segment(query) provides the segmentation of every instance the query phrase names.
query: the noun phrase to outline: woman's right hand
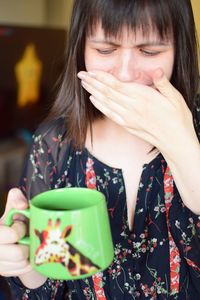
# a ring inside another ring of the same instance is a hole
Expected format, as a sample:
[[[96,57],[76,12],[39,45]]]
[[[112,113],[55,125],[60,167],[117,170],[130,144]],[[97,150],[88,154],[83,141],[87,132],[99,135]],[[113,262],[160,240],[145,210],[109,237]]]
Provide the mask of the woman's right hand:
[[[29,262],[29,247],[24,245],[16,244],[26,234],[27,230],[27,225],[25,219],[22,215],[17,215],[14,217],[14,221],[13,225],[9,227],[5,225],[5,220],[9,211],[13,208],[22,210],[28,208],[28,201],[20,190],[16,188],[14,188],[9,191],[5,211],[3,215],[0,220],[0,275],[7,277],[19,277],[25,286],[29,288],[36,288],[43,284],[47,279],[34,271],[31,266]]]
[[[0,220],[0,275],[5,276],[18,276],[27,272],[31,270],[31,268],[28,260],[29,254],[29,250],[28,246],[17,244],[17,243],[25,234],[27,230],[27,225],[22,220],[22,216],[15,216],[13,225],[9,227],[5,225],[5,220],[9,211],[13,208],[18,209],[26,209],[28,206],[28,201],[20,190],[16,188],[9,190],[5,211],[3,215]]]

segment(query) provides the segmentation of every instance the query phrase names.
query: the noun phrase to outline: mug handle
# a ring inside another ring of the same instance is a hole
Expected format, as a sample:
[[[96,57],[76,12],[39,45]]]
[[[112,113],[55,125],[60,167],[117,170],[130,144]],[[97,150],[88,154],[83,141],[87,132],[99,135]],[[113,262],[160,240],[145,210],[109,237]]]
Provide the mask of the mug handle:
[[[21,210],[15,209],[11,209],[8,213],[5,220],[5,225],[10,226],[13,224],[13,217],[15,214],[19,214],[23,215],[27,218],[30,219],[30,209]],[[18,241],[19,244],[28,245],[30,245],[30,237],[26,236],[24,237]]]

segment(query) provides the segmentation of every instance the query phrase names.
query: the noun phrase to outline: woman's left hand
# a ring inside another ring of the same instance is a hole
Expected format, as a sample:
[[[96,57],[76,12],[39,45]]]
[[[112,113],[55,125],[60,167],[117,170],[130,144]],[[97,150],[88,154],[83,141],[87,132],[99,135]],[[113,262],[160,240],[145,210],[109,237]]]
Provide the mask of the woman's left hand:
[[[194,129],[192,115],[182,96],[172,85],[160,69],[157,69],[152,76],[153,87],[147,86],[133,82],[129,83],[120,82],[110,74],[103,72],[88,73],[86,72],[81,72],[77,75],[82,81],[83,87],[91,94],[90,99],[95,106],[105,115],[125,128],[130,132],[148,142],[159,150],[165,158],[170,169],[184,204],[195,213],[200,214],[200,189],[199,182],[200,178],[199,174],[200,166],[200,146]]]
[[[176,144],[182,146],[186,138],[195,135],[193,126],[192,115],[182,96],[173,86],[166,77],[161,69],[157,69],[152,76],[153,86],[148,86],[133,82],[129,83],[121,82],[109,73],[98,71],[94,73],[84,72],[80,72],[77,76],[81,79],[82,86],[91,94],[90,99],[96,108],[100,110],[103,114],[128,130],[128,131],[153,145],[162,152],[171,151],[170,145]]]

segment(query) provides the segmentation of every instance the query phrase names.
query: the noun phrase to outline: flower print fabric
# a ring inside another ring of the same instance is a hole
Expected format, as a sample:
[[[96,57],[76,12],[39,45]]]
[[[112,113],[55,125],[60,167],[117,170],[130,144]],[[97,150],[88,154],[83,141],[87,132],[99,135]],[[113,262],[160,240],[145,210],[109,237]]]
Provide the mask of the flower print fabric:
[[[36,194],[49,189],[75,186],[96,189],[104,193],[106,198],[114,246],[114,259],[110,266],[104,271],[84,280],[68,281],[59,281],[48,279],[44,285],[37,289],[30,290],[24,287],[18,278],[9,278],[8,281],[11,287],[14,299],[55,299],[106,300],[139,299],[162,300],[166,299],[195,300],[200,299],[200,217],[191,212],[183,203],[164,159],[161,154],[148,164],[144,164],[139,185],[134,220],[133,232],[129,230],[127,218],[126,194],[122,170],[106,165],[93,156],[85,149],[78,151],[64,141],[64,124],[62,118],[50,124],[41,126],[35,134],[22,180],[21,188],[29,199]],[[194,122],[198,136],[200,136],[198,116],[200,112],[197,105]]]

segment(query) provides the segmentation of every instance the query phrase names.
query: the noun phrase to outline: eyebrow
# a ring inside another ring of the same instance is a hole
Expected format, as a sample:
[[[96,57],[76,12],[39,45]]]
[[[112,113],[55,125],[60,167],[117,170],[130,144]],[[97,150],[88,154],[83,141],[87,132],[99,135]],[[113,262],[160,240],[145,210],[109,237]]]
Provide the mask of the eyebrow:
[[[168,46],[170,44],[169,41],[146,41],[146,42],[134,45],[137,47],[141,47],[154,46]],[[118,47],[121,45],[117,43],[110,40],[104,39],[100,40],[102,39],[95,40],[97,39],[90,39],[89,37],[90,42],[97,44],[108,44],[112,46]]]

